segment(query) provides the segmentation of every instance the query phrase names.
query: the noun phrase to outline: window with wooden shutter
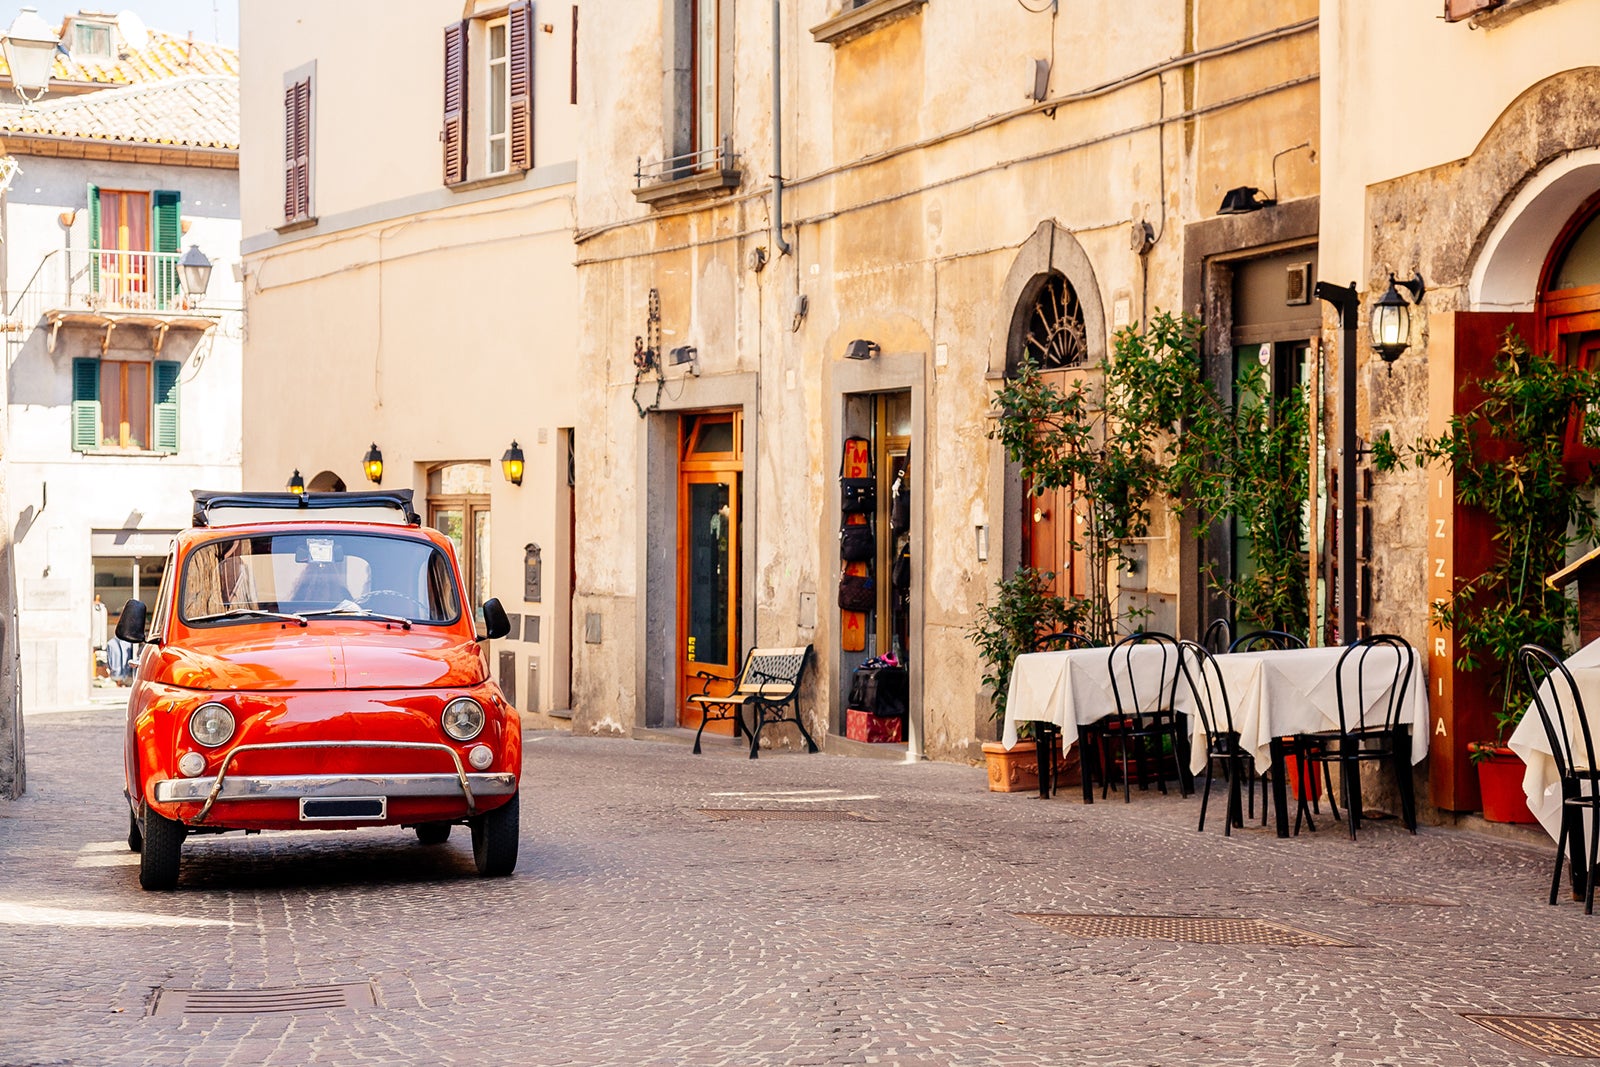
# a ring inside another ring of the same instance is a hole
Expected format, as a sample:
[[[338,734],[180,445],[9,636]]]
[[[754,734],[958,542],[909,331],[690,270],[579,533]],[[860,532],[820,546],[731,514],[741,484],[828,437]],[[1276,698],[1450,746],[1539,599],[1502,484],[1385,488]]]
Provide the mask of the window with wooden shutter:
[[[166,453],[176,453],[179,447],[179,372],[182,365],[176,361],[156,360],[153,365],[153,419],[152,448],[156,451]]]
[[[509,30],[510,168],[520,170],[532,169],[533,164],[533,5],[531,0],[517,0],[511,4],[508,13]]]
[[[157,252],[155,287],[158,309],[170,309],[176,302],[179,287],[177,265],[178,255],[181,251],[181,197],[179,192],[171,190],[156,190],[151,195],[151,207],[154,237],[153,251]]]
[[[88,248],[92,251],[100,250],[101,208],[99,187],[93,183],[89,183],[87,190],[88,224]],[[89,265],[91,292],[98,293],[100,280],[99,273],[99,257],[91,254]]]
[[[467,166],[468,54],[469,22],[462,22],[446,27],[444,37],[444,123],[442,132],[444,181],[446,185],[458,184],[466,180]]]
[[[100,443],[100,411],[99,398],[100,360],[91,358],[77,358],[72,361],[72,381],[73,389],[72,412],[72,449],[79,452],[96,450]]]
[[[306,77],[294,81],[285,88],[285,162],[284,213],[286,223],[310,218],[311,209],[310,186],[311,126],[311,77]]]
[[[1500,6],[1504,0],[1445,0],[1445,19],[1449,22],[1463,21],[1483,11]]]

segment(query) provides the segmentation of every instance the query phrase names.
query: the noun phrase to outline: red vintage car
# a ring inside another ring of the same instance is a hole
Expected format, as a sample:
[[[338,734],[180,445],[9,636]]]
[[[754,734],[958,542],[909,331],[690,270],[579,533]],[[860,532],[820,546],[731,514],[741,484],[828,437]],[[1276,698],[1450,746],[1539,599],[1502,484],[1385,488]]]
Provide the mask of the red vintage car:
[[[491,678],[483,642],[509,632],[508,618],[496,599],[483,604],[481,631],[466,598],[452,543],[438,531],[421,528],[408,491],[358,493],[195,493],[195,526],[177,536],[154,607],[129,600],[117,624],[118,637],[145,645],[129,701],[125,748],[130,848],[141,853],[140,882],[145,889],[172,889],[178,882],[182,844],[188,835],[261,830],[406,826],[425,844],[445,843],[455,823],[469,826],[478,872],[490,876],[510,875],[517,860],[522,744],[519,717]]]

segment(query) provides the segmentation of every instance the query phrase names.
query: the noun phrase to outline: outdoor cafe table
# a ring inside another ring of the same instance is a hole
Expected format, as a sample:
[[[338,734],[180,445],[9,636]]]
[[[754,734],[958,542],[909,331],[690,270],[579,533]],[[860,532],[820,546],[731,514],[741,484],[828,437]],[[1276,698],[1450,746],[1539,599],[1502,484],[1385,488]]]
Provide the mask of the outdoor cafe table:
[[[1283,737],[1339,728],[1336,673],[1343,646],[1222,654],[1215,658],[1241,744],[1260,772],[1276,771],[1272,779],[1279,837],[1289,834],[1283,766]],[[1002,741],[1008,748],[1015,744],[1019,721],[1050,723],[1061,731],[1064,748],[1078,741],[1079,728],[1116,713],[1108,647],[1023,654],[1014,662]],[[1162,645],[1136,645],[1118,657],[1118,684],[1127,699],[1130,669],[1145,711],[1157,705]],[[1399,713],[1399,723],[1411,726],[1412,764],[1426,757],[1429,735],[1423,660],[1412,650],[1412,670]],[[1393,675],[1393,650],[1378,646],[1369,652],[1361,693],[1362,722],[1370,724],[1383,718]],[[1207,740],[1203,729],[1195,729],[1195,702],[1187,684],[1180,678],[1174,704],[1190,718],[1191,772],[1204,771],[1207,759]],[[1346,685],[1353,688],[1356,673],[1353,661],[1345,670]],[[1086,800],[1092,791],[1085,777]],[[1174,651],[1167,645],[1168,663]]]
[[[1559,841],[1564,806],[1560,779],[1549,739],[1536,706],[1530,704],[1506,744],[1526,763],[1523,786],[1529,809],[1552,839]],[[1600,649],[1600,641],[1593,641],[1564,662],[1577,688],[1591,729],[1600,738]],[[1569,835],[1569,855],[1571,859],[1571,878],[1574,888],[1581,892],[1588,827],[1580,825],[1579,833]],[[1574,758],[1582,760],[1582,737],[1579,733],[1572,738]]]

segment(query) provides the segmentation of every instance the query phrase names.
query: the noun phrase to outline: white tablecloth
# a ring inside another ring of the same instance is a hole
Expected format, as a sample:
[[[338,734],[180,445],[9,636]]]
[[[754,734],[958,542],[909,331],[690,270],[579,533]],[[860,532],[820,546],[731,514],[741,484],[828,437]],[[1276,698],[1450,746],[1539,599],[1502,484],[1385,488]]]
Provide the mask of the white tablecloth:
[[[1214,657],[1244,749],[1252,754],[1258,771],[1270,768],[1272,738],[1339,728],[1336,672],[1344,647],[1333,647],[1227,654]],[[1017,739],[1016,723],[1027,720],[1051,722],[1061,728],[1066,747],[1077,741],[1079,726],[1116,713],[1109,669],[1109,648],[1028,654],[1018,658],[1013,668],[1003,740],[1009,748]],[[1430,742],[1423,659],[1412,651],[1412,668],[1398,720],[1412,727],[1412,763],[1424,759]],[[1393,652],[1378,647],[1368,653],[1361,694],[1362,721],[1369,724],[1383,717],[1393,676]],[[1158,698],[1155,677],[1160,672],[1160,654],[1156,646],[1137,646],[1130,660],[1143,705],[1153,706]],[[1196,726],[1195,705],[1186,682],[1179,679],[1177,709],[1191,714],[1191,770],[1203,771],[1206,759],[1206,737]],[[1345,684],[1352,693],[1358,681],[1354,656],[1345,666]]]
[[[1530,704],[1506,743],[1526,764],[1523,786],[1529,808],[1552,839],[1559,839],[1563,803],[1558,771],[1548,738],[1536,706]],[[1578,689],[1593,735],[1600,740],[1600,642],[1595,640],[1564,662]],[[1578,761],[1583,759],[1581,734],[1573,738],[1573,751]]]

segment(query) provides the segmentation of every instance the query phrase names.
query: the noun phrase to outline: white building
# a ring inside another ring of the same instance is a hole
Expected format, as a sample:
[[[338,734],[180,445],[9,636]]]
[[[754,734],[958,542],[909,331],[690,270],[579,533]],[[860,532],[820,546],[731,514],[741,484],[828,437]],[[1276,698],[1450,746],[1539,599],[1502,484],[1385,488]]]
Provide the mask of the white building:
[[[105,36],[79,32],[94,19],[80,15],[62,27],[63,42],[80,50],[59,63],[51,95],[35,107],[0,110],[0,136],[12,174],[0,205],[7,375],[6,518],[11,537],[22,706],[37,709],[83,704],[94,687],[111,687],[102,646],[125,600],[154,593],[172,533],[189,524],[191,489],[239,486],[242,311],[236,267],[238,243],[238,83],[233,52],[154,32],[129,42],[109,20]],[[181,285],[179,259],[192,245],[215,267],[201,297]],[[106,57],[83,53],[103,36],[110,42]]]

